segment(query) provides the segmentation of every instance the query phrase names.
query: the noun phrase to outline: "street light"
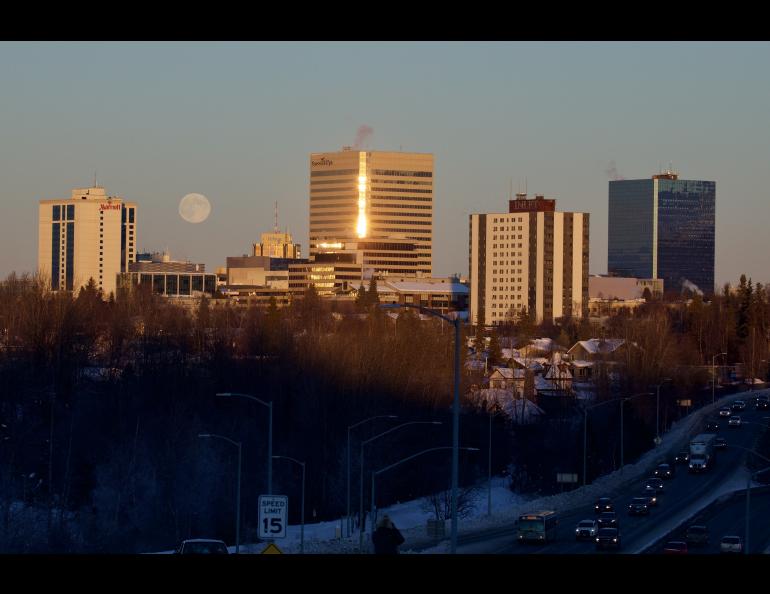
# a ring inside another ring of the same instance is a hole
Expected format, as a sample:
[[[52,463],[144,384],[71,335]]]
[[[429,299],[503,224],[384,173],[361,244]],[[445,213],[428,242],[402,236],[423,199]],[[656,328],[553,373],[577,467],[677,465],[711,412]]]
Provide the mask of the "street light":
[[[359,551],[363,550],[363,536],[365,524],[363,515],[364,513],[363,491],[364,477],[364,446],[386,435],[406,426],[418,424],[424,424],[441,425],[441,421],[411,421],[399,425],[366,440],[361,442],[360,449],[360,477],[361,475],[359,498],[360,505],[359,514],[360,523],[359,528]]]
[[[726,356],[727,354],[726,352],[722,352],[712,356],[712,405],[715,401],[715,358],[721,356]]]
[[[656,446],[658,446],[660,442],[659,419],[659,403],[660,387],[665,383],[674,381],[670,378],[664,378],[660,383],[656,385]]]
[[[374,522],[374,515],[376,511],[375,498],[375,484],[376,476],[401,464],[427,453],[440,450],[454,449],[454,446],[441,446],[427,449],[407,457],[379,470],[372,472],[371,487],[371,501],[370,514],[372,518],[372,522]],[[458,450],[475,451],[479,451],[479,448],[467,447],[459,447]]]
[[[349,537],[351,533],[350,507],[351,497],[351,484],[350,461],[351,454],[350,437],[350,433],[351,429],[370,421],[381,418],[385,418],[394,419],[399,418],[395,415],[378,415],[366,419],[347,427],[347,495],[346,500],[347,526],[347,536]],[[359,479],[363,481],[363,476]]]
[[[272,459],[286,459],[300,465],[302,469],[302,484],[301,507],[301,527],[300,550],[300,554],[304,554],[304,537],[305,515],[305,472],[306,464],[295,459],[287,456],[273,455]]]
[[[451,505],[452,512],[451,531],[451,554],[456,554],[458,521],[457,516],[457,506],[459,467],[459,428],[460,406],[459,388],[460,380],[460,357],[461,323],[458,315],[453,319],[443,315],[431,309],[410,304],[381,304],[380,308],[410,308],[417,309],[421,312],[441,319],[453,325],[455,330],[454,382],[453,413],[453,445],[451,479],[452,492]]]
[[[272,455],[273,433],[273,402],[266,402],[252,395],[240,393],[217,393],[216,397],[240,397],[249,399],[257,402],[267,407],[269,411],[268,447],[268,464],[267,469],[268,495],[273,495],[272,484]]]
[[[765,471],[770,469],[768,466],[767,468],[754,472],[749,471],[747,476],[746,495],[746,507],[745,530],[745,539],[744,554],[749,554],[749,550],[750,504],[750,484],[753,477]],[[754,450],[742,446],[732,445],[729,447],[744,450],[757,456],[770,463],[770,459],[760,454]],[[753,424],[757,424],[767,428],[767,426],[759,423],[750,423]]]
[[[654,395],[650,392],[643,392],[631,396],[620,399],[620,438],[621,452],[620,467],[622,472],[624,465],[624,426],[623,419],[624,405],[625,401],[627,401],[637,397],[647,395],[649,396]]]
[[[619,399],[611,399],[585,407],[583,408],[584,416],[583,446],[583,485],[587,485],[587,414],[588,410],[610,403],[617,401]]]
[[[199,434],[198,438],[212,438],[221,439],[228,442],[233,445],[237,446],[238,450],[238,463],[236,503],[236,554],[239,554],[240,532],[240,513],[241,471],[242,450],[241,443],[220,435],[214,434]]]

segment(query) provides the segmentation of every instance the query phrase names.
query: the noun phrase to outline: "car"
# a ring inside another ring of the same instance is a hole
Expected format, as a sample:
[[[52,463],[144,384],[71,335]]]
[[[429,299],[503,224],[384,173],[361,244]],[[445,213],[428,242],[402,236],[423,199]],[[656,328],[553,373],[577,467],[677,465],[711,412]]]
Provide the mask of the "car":
[[[712,422],[707,422],[706,426],[706,430],[705,432],[709,433],[714,432],[714,433],[718,432],[719,428],[719,424],[717,422],[711,421]]]
[[[738,400],[734,401],[731,407],[732,411],[742,411],[746,409],[746,402],[742,400]]]
[[[593,538],[597,535],[598,527],[596,520],[588,519],[587,520],[583,520],[578,523],[575,530],[575,534],[576,540],[580,540],[586,538]]]
[[[650,487],[649,493],[646,489],[641,497],[647,500],[648,507],[658,506],[658,499],[656,494],[654,488]]]
[[[719,416],[722,417],[730,417],[731,415],[731,411],[730,407],[726,406],[724,406],[719,409]]]
[[[206,539],[188,539],[181,543],[175,552],[177,554],[229,554],[225,542],[220,540]]]
[[[722,538],[720,544],[720,553],[742,553],[743,549],[743,546],[741,537],[733,535],[729,535]]]
[[[595,507],[595,513],[601,513],[605,512],[614,511],[614,508],[611,499],[607,497],[602,497],[597,500]]]
[[[721,437],[717,437],[714,441],[714,447],[718,449],[723,449],[727,448],[727,442],[725,438]]]
[[[690,545],[707,545],[709,541],[709,533],[707,527],[703,525],[690,525],[685,532],[685,540]]]
[[[628,508],[628,515],[649,515],[649,505],[647,497],[635,497],[629,505]]]
[[[728,422],[728,426],[735,427],[740,427],[741,425],[741,417],[737,415],[732,415],[734,416],[731,416]]]
[[[687,543],[683,541],[670,541],[666,543],[663,549],[663,554],[687,554],[688,550]]]
[[[652,477],[647,479],[645,483],[645,488],[650,487],[654,488],[656,493],[660,493],[664,492],[664,486],[662,478]]]
[[[685,450],[682,450],[676,454],[674,461],[677,464],[686,464],[689,460],[689,451]]]
[[[597,523],[599,529],[606,528],[618,528],[619,526],[617,515],[615,512],[602,512],[599,517]]]
[[[654,472],[654,476],[660,478],[669,479],[674,477],[674,467],[669,464],[666,463],[658,465]]]
[[[597,549],[610,548],[620,549],[621,545],[621,538],[619,530],[616,528],[600,528],[595,539]]]
[[[755,406],[755,410],[770,410],[770,400],[766,397],[758,397]]]

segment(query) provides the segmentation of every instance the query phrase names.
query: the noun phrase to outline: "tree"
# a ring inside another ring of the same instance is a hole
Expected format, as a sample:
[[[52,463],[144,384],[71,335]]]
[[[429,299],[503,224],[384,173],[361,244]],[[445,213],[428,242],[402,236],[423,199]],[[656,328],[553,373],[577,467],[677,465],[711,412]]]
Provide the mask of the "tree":
[[[489,348],[488,352],[489,364],[494,365],[501,363],[502,359],[502,352],[499,339],[497,333],[493,331],[491,335]]]
[[[377,287],[377,280],[375,275],[372,276],[370,280],[369,287],[367,294],[367,301],[366,305],[375,305],[380,302]]]

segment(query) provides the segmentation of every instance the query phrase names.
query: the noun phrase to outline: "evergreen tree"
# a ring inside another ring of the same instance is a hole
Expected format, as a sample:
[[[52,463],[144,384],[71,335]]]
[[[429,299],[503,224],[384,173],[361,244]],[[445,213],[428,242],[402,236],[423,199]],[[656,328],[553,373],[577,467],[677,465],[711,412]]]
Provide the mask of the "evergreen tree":
[[[374,305],[379,304],[380,301],[377,289],[377,281],[376,276],[372,275],[370,280],[369,287],[367,294],[367,305]]]
[[[495,365],[499,365],[502,361],[502,352],[497,332],[492,331],[488,354],[488,361],[490,366]]]

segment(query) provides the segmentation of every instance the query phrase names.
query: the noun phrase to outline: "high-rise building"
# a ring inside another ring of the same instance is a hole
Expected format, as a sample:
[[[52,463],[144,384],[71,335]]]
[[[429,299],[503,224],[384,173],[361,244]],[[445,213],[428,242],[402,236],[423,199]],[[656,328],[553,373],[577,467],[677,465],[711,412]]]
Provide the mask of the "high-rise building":
[[[510,200],[508,213],[470,214],[470,320],[473,325],[480,324],[484,326],[515,322],[523,315],[528,315],[538,323],[566,316],[587,317],[588,300],[589,228],[589,213],[555,211],[556,201],[539,196],[532,199],[521,193],[514,200]]]
[[[432,268],[433,158],[433,154],[377,151],[357,151],[346,147],[341,152],[313,153],[310,157],[310,217],[309,250],[310,256],[333,249],[350,249],[348,244],[355,243],[357,249],[363,250],[363,267],[378,275],[417,276],[431,276]]]
[[[292,235],[287,232],[281,232],[274,230],[273,232],[263,233],[261,235],[260,243],[253,243],[252,256],[259,256],[286,259],[297,259],[301,258],[301,246],[293,242]]]
[[[136,215],[137,205],[119,197],[107,196],[104,187],[95,187],[74,189],[70,199],[44,200],[39,201],[39,239],[38,268],[41,273],[50,279],[52,290],[76,291],[92,278],[105,295],[115,292],[118,275],[128,272],[128,264],[135,261],[136,229]]]
[[[663,279],[666,290],[680,291],[684,288],[692,289],[691,282],[707,294],[714,291],[715,229],[715,181],[681,180],[675,172],[668,170],[649,179],[609,181],[608,270],[610,274],[627,277]]]

